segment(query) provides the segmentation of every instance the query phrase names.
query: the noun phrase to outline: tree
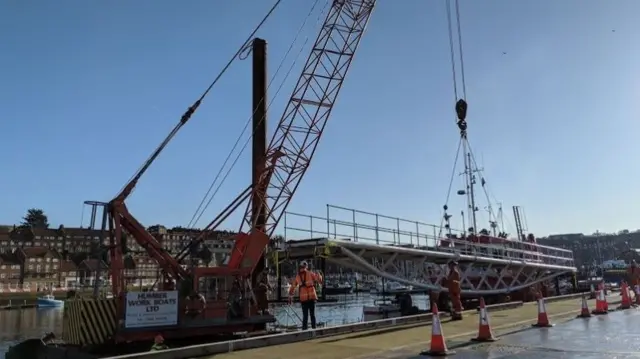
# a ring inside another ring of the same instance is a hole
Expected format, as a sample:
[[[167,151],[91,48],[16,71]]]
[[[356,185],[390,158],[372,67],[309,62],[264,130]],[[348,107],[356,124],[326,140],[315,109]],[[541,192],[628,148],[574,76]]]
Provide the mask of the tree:
[[[45,229],[49,227],[48,218],[42,209],[32,208],[27,211],[27,214],[23,218],[22,226],[32,228]]]

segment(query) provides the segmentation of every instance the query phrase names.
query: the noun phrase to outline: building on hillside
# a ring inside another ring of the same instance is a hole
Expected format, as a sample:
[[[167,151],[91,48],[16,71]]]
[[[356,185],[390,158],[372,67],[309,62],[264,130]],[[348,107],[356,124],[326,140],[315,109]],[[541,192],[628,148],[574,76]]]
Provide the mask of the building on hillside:
[[[591,235],[585,235],[581,233],[551,235],[537,240],[539,244],[557,247],[572,250],[574,254],[576,265],[583,266],[600,265],[606,261],[618,259],[619,255],[629,247],[640,247],[640,232],[630,232],[625,230],[615,234],[595,233]]]
[[[108,270],[104,270],[100,278],[95,278],[95,271],[99,257],[108,261],[108,256],[96,253],[110,242],[104,231],[62,226],[44,229],[16,226],[0,226],[0,253],[6,269],[5,278],[0,278],[0,283],[9,285],[12,279],[18,285],[34,290],[48,288],[52,286],[67,287],[92,285],[98,279],[104,281],[108,280]],[[188,253],[183,263],[188,266],[194,260],[198,266],[213,266],[224,262],[233,247],[233,241],[228,239],[233,233],[225,231],[212,231],[202,244]],[[126,244],[125,255],[133,260],[133,266],[125,271],[126,282],[132,285],[151,285],[159,278],[160,272],[157,264],[133,238],[125,234]],[[194,239],[200,234],[201,230],[187,229],[178,227],[170,229],[160,225],[148,227],[149,233],[153,235],[168,252],[176,256]],[[19,264],[20,274],[12,273]],[[10,262],[16,262],[12,268]],[[103,265],[107,266],[106,262],[102,261]]]
[[[152,285],[158,281],[160,277],[160,268],[155,260],[145,255],[139,255],[135,256],[132,256],[129,260],[125,261],[125,271],[124,275],[125,279],[125,285],[139,287],[147,287]]]
[[[100,231],[83,228],[69,228],[61,226],[56,229],[49,228],[45,229],[15,226],[0,226],[0,250],[4,252],[13,252],[20,248],[45,247],[62,254],[67,253],[88,253],[94,250],[100,241]],[[108,242],[108,237],[103,240]]]
[[[60,262],[59,279],[58,277],[59,286],[65,288],[75,288],[79,286],[80,280],[78,269],[78,266],[71,260],[63,260]]]
[[[34,291],[45,291],[59,286],[59,264],[61,257],[57,251],[44,247],[31,247],[29,248],[18,248],[14,253],[20,263],[21,267],[20,283],[23,289],[28,289]]]
[[[190,242],[201,234],[201,230],[195,229],[190,229],[179,227],[168,229],[161,225],[155,225],[148,228],[149,233],[151,234],[162,244],[163,248],[173,254],[177,254],[190,244]],[[204,245],[210,249],[217,248],[219,249],[224,248],[231,249],[234,242],[228,239],[234,233],[226,231],[212,231],[204,241]]]
[[[99,285],[106,285],[109,280],[110,270],[108,264],[101,260],[89,258],[81,261],[76,268],[77,287],[89,287],[94,285],[97,279]]]
[[[10,245],[9,244],[10,239],[11,241],[10,235],[14,228],[14,226],[12,226],[0,225],[0,248],[5,248]]]
[[[0,253],[0,290],[11,289],[15,289],[20,287],[21,279],[21,263],[14,253]]]

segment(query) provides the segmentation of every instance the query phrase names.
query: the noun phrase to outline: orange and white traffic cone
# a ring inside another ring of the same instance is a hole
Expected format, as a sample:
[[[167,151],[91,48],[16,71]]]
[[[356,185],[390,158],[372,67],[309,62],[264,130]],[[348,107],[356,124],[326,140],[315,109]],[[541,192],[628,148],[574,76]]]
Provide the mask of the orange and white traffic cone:
[[[430,343],[430,350],[421,352],[420,355],[437,356],[445,356],[450,355],[456,353],[454,351],[448,350],[444,336],[442,331],[442,327],[437,306],[434,302],[432,309],[432,331]]]
[[[582,299],[581,310],[580,314],[576,317],[581,318],[586,318],[591,317],[591,312],[589,311],[587,299],[585,295],[583,293]]]
[[[635,290],[631,285],[627,285],[627,295],[629,299],[630,305],[632,308],[636,307],[635,302]]]
[[[536,327],[551,327],[554,325],[550,323],[546,310],[546,306],[544,298],[540,294],[538,297],[538,319],[537,323],[536,323],[531,326]]]
[[[621,303],[618,307],[617,309],[630,309],[632,304],[630,296],[629,289],[626,283],[622,281],[621,288]]]
[[[488,313],[486,309],[485,302],[483,297],[480,298],[479,317],[479,329],[477,337],[471,339],[472,341],[483,342],[492,342],[498,340],[494,336],[491,328],[489,320]]]
[[[593,309],[592,314],[597,315],[601,315],[608,314],[608,306],[607,304],[605,295],[603,290],[598,290],[596,300],[596,306],[594,310]]]

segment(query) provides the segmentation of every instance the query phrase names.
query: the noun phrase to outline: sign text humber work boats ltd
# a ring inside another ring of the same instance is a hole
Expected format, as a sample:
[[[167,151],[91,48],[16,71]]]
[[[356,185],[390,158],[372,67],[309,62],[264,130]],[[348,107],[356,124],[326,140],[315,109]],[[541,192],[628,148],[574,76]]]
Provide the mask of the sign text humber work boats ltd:
[[[159,291],[155,292],[151,291],[149,292],[128,292],[126,298],[126,309],[125,328],[130,328],[154,326],[168,326],[177,324],[178,312],[178,291]]]

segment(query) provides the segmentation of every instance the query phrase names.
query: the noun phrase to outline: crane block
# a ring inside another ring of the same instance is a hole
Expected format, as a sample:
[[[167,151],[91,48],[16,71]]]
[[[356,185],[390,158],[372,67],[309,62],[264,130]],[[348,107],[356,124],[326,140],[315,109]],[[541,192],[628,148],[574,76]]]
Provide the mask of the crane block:
[[[250,233],[240,233],[233,236],[234,244],[228,264],[228,268],[232,270],[238,270],[244,274],[250,274],[253,270],[266,248],[269,242],[269,238],[265,233],[255,230]]]

